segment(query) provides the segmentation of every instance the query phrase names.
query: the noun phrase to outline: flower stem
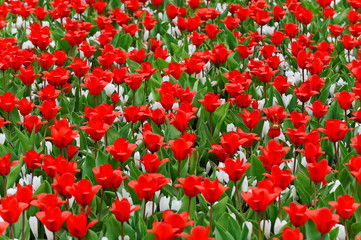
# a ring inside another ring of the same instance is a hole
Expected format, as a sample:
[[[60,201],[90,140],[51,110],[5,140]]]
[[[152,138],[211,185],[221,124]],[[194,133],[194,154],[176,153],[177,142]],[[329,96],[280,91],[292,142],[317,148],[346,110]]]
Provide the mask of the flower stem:
[[[261,223],[261,213],[259,212],[257,212],[258,227],[258,240],[261,240],[262,238],[261,225],[260,221]]]
[[[236,195],[237,197],[240,210],[240,213],[243,214],[242,206],[242,202],[239,194],[239,189],[237,185],[237,182],[233,183],[235,184],[236,191]]]
[[[188,201],[188,211],[187,209],[188,213],[190,212],[191,202],[191,197],[187,197],[189,198]]]
[[[6,197],[6,192],[7,194],[6,185],[6,179],[4,175],[3,178],[3,183],[4,195],[3,195],[5,199]]]
[[[101,213],[103,201],[105,191],[103,187],[102,191],[100,204],[99,211],[99,215],[98,219],[100,222],[101,217]]]
[[[181,165],[181,161],[178,161],[178,178],[180,178],[180,171]]]
[[[24,240],[25,238],[25,211],[23,211],[22,216],[22,232],[21,237],[22,235],[21,239]]]
[[[212,121],[212,112],[210,112],[210,133],[212,141],[213,139],[213,127],[212,124],[213,126]]]
[[[315,183],[314,192],[314,203],[313,205],[316,209],[317,201],[317,183]]]
[[[121,222],[121,228],[122,240],[124,240],[124,222]]]
[[[281,194],[280,193],[278,201],[279,207],[279,217],[282,222],[282,216],[281,212],[282,206],[281,198]]]
[[[346,219],[344,219],[344,225],[346,236],[346,240],[349,240],[349,237],[347,228]]]
[[[210,203],[210,229],[212,229],[212,222],[213,208],[213,203]]]
[[[15,239],[14,231],[13,226],[13,224],[10,224],[10,226],[11,236],[13,240]]]
[[[339,169],[339,156],[338,151],[337,144],[338,143],[334,142],[335,155],[336,159],[336,167],[338,171]]]
[[[292,171],[294,175],[295,173],[297,162],[297,146],[295,146],[294,154],[294,158],[293,169]]]

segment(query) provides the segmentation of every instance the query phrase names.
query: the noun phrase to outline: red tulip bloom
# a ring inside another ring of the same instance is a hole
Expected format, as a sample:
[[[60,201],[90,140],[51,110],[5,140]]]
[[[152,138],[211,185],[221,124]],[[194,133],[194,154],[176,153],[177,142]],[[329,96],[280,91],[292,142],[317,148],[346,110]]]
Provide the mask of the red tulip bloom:
[[[314,210],[308,210],[306,213],[309,217],[311,219],[315,222],[318,233],[319,231],[322,235],[327,233],[331,230],[333,226],[339,222],[339,217],[337,214],[333,214],[331,209],[330,209],[326,207],[324,207]]]
[[[9,224],[13,224],[17,222],[19,218],[19,217],[24,210],[28,208],[29,204],[21,202],[19,202],[17,198],[14,196],[9,196],[6,198],[1,198],[0,213],[0,215],[4,221],[8,222]]]
[[[309,81],[305,81],[307,82],[302,83],[300,87],[297,87],[295,84],[295,88],[294,91],[297,98],[303,103],[308,102],[310,98],[314,95],[320,93],[314,90],[313,89],[312,83]]]
[[[319,129],[319,130],[327,135],[327,139],[332,142],[337,142],[341,140],[345,137],[348,132],[349,131],[353,129],[347,129],[347,123],[340,120],[334,119],[328,119],[325,126],[325,129]]]
[[[237,114],[242,117],[243,121],[247,128],[252,129],[256,128],[259,121],[267,119],[266,117],[260,117],[261,115],[261,111],[258,109],[256,109],[251,112],[244,108],[242,113]]]
[[[133,180],[128,183],[129,187],[131,187],[137,194],[139,199],[142,200],[144,199],[147,202],[151,200],[155,192],[159,190],[168,183],[170,182],[170,178],[165,178],[164,175],[157,173],[152,173],[148,174],[143,174],[138,177],[138,180]]]
[[[249,188],[253,191],[251,192],[244,192],[241,194],[243,198],[253,211],[260,212],[266,211],[267,207],[278,197],[281,192],[281,188],[276,188],[276,192],[271,192],[267,189],[265,188],[261,188],[251,187]]]
[[[56,173],[54,181],[51,185],[59,195],[64,197],[68,199],[71,198],[72,195],[68,192],[67,188],[70,187],[72,187],[75,181],[75,177],[73,173],[67,172],[60,176],[60,175]]]
[[[212,204],[219,200],[220,196],[230,187],[226,187],[219,183],[218,179],[215,179],[212,183],[209,178],[205,178],[202,184],[196,186],[202,194],[206,201]]]
[[[123,138],[118,138],[114,143],[114,145],[110,145],[106,147],[106,151],[107,151],[118,161],[123,163],[128,160],[128,159],[136,148],[137,148],[137,145],[135,144],[130,143],[126,140]]]
[[[151,152],[154,153],[159,151],[161,146],[165,146],[167,144],[163,142],[164,138],[164,137],[158,134],[156,134],[150,131],[144,131],[143,134],[143,139],[146,144],[147,149]]]
[[[328,111],[328,107],[327,104],[323,105],[321,101],[317,100],[313,102],[312,107],[306,106],[308,108],[313,111],[314,117],[318,118],[322,118],[327,112]]]
[[[49,139],[52,140],[55,146],[61,149],[69,145],[78,135],[77,135],[79,131],[71,129],[76,125],[70,125],[69,127],[69,123],[68,121],[65,117],[59,121],[55,119],[54,120],[54,125],[50,126],[51,134],[52,137],[48,137],[45,139]]]
[[[213,48],[211,53],[211,57],[210,59],[213,64],[221,63],[225,63],[227,60],[229,55],[232,51],[227,49],[227,47],[222,43],[220,44],[216,44],[214,48]],[[228,17],[230,17],[229,15]]]
[[[94,167],[93,170],[94,174],[99,185],[103,188],[105,188],[118,189],[121,184],[123,180],[127,178],[127,176],[122,177],[123,173],[119,168],[113,170],[113,167],[109,164],[104,164],[106,165],[101,165],[98,167]]]
[[[33,109],[35,105],[31,100],[30,102],[25,98],[24,98],[19,101],[18,102],[16,106],[19,110],[21,115],[24,116],[29,115],[30,113]],[[11,122],[7,122],[5,123],[9,123]]]
[[[71,211],[64,211],[62,212],[59,207],[48,207],[50,208],[46,208],[44,211],[38,212],[36,213],[36,217],[40,220],[42,224],[44,224],[47,229],[52,232],[56,232],[60,230],[63,224],[67,218],[71,215]]]
[[[83,52],[83,53],[86,58],[91,58],[89,57],[93,56],[94,52],[96,51],[96,47],[95,45],[91,46],[90,45],[87,41],[85,41],[80,45],[81,46],[76,49],[78,49]]]
[[[220,31],[222,30],[218,29],[218,25],[210,24],[212,23],[207,23],[205,26],[205,30],[208,38],[212,40],[215,39],[219,32],[222,32]]]
[[[15,165],[21,163],[18,160],[10,162],[11,153],[8,153],[2,157],[0,157],[0,175],[3,176],[7,176],[10,172],[11,167]]]
[[[48,52],[43,52],[45,53],[40,53],[39,56],[41,57],[37,58],[37,59],[40,65],[43,69],[48,69],[54,64],[56,59],[53,54],[52,54]]]
[[[38,153],[33,150],[28,150],[30,151],[27,151],[25,156],[22,155],[23,159],[27,166],[30,170],[35,170],[37,168],[44,157],[44,154]]]
[[[88,126],[83,126],[79,128],[87,132],[92,140],[95,142],[97,142],[101,140],[109,128],[110,126],[104,122],[104,120],[96,116],[91,118],[90,119],[88,123],[87,122]]]
[[[182,110],[178,110],[177,113],[178,114],[171,113],[171,119],[169,122],[169,124],[173,125],[177,130],[181,132],[185,132],[187,130],[188,126],[188,122],[195,117],[194,115],[190,113],[186,113],[186,112]]]
[[[339,104],[341,108],[345,110],[350,109],[352,103],[355,99],[359,99],[358,98],[356,95],[355,97],[355,93],[346,91],[341,91],[343,92],[339,92],[335,93],[336,98],[332,99],[338,101]]]
[[[69,78],[70,74],[70,71],[58,66],[58,67],[50,71],[51,72],[44,71],[43,74],[44,75],[43,80],[47,80],[49,84],[55,87],[55,88],[59,86],[64,86]]]
[[[328,173],[332,172],[331,170],[332,168],[328,165],[328,161],[325,159],[323,159],[318,162],[319,163],[313,162],[307,164],[307,165],[309,172],[310,178],[315,184],[320,183],[322,182],[323,186],[327,183],[325,177]]]
[[[178,234],[177,233],[178,229],[177,228],[173,228],[172,225],[169,224],[165,222],[161,222],[155,221],[153,223],[153,229],[151,230],[147,230],[147,232],[150,232],[154,234],[156,240],[172,240],[178,237],[180,235]]]
[[[170,140],[167,142],[171,145],[166,148],[171,148],[173,153],[174,158],[179,161],[184,161],[194,148],[192,148],[193,144],[192,142],[187,141],[183,138],[182,137],[175,140]]]
[[[186,211],[179,214],[175,213],[174,213],[170,210],[166,210],[165,212],[164,210],[163,216],[164,222],[165,222],[171,225],[173,228],[178,229],[177,232],[178,233],[182,233],[185,227],[190,225],[194,225],[194,221],[189,221],[189,213]]]
[[[24,122],[18,122],[18,124],[23,124],[26,128],[29,133],[32,133],[33,129],[35,133],[39,132],[40,129],[43,124],[47,123],[47,121],[41,121],[41,120],[38,116],[34,115],[28,115],[24,117]]]
[[[132,90],[135,90],[139,88],[143,80],[145,80],[144,75],[139,73],[132,73],[127,76],[126,75],[125,81],[129,86]]]
[[[66,219],[67,227],[70,233],[73,237],[78,238],[80,239],[85,237],[87,234],[88,229],[90,228],[98,222],[98,220],[95,220],[91,221],[88,225],[87,215],[83,212],[79,214],[81,215],[71,215]]]
[[[199,177],[195,175],[191,175],[184,178],[178,178],[178,181],[181,183],[173,185],[176,187],[182,187],[184,191],[184,194],[190,198],[193,197],[197,196],[200,192],[200,191],[197,186],[197,185],[201,185],[203,179],[200,175]]]
[[[56,90],[54,86],[50,85],[48,85],[42,89],[41,90],[37,92],[39,96],[39,99],[43,101],[48,100],[46,99],[52,100],[54,101],[58,96],[61,91],[60,90]]]
[[[84,86],[88,88],[89,92],[92,96],[96,96],[99,95],[106,86],[109,83],[107,82],[102,80],[96,76],[94,75],[86,75],[89,77],[85,77],[85,84],[81,84],[81,86]]]
[[[67,187],[66,189],[75,199],[77,203],[83,207],[85,207],[89,205],[97,192],[101,189],[101,186],[99,185],[92,186],[88,179],[81,179],[79,182],[75,183],[71,187]]]
[[[31,64],[29,67],[25,69],[26,68],[20,67],[20,75],[15,75],[15,76],[20,78],[24,85],[31,85],[40,74],[34,74],[33,66]]]
[[[271,85],[275,87],[279,92],[281,95],[285,93],[289,88],[289,87],[291,84],[292,83],[287,81],[287,77],[282,76],[284,75],[278,74],[280,75],[276,75],[276,76],[270,84]]]
[[[31,205],[37,206],[39,209],[43,211],[48,208],[54,208],[59,207],[64,203],[66,203],[66,201],[63,201],[60,196],[59,198],[56,194],[40,193],[35,197],[36,199],[31,202]]]
[[[44,118],[49,121],[53,119],[55,119],[54,118],[60,109],[61,108],[60,106],[56,106],[56,102],[51,100],[45,100],[42,104],[42,106],[38,106],[36,107],[40,109]]]
[[[78,78],[85,76],[86,74],[89,70],[91,66],[87,65],[87,60],[84,60],[84,61],[79,58],[75,58],[73,63],[68,66],[73,69],[75,76],[80,77]]]
[[[159,159],[156,153],[152,154],[150,153],[146,153],[141,160],[136,159],[143,164],[145,168],[145,170],[149,173],[155,173],[157,172],[160,165],[166,162],[169,162],[169,160],[170,159],[166,158],[162,160]]]
[[[244,174],[247,170],[250,167],[251,163],[244,163],[244,159],[240,160],[238,157],[236,161],[235,161],[230,158],[229,158],[225,160],[225,168],[216,168],[222,170],[228,174],[230,182],[231,181],[236,182],[242,179],[242,178]]]
[[[21,186],[18,182],[17,186],[16,197],[18,201],[19,202],[28,204],[28,207],[25,209],[23,210],[27,210],[30,206],[30,202],[34,199],[33,196],[33,189],[32,185]]]
[[[285,227],[283,230],[282,235],[282,239],[293,240],[303,240],[304,238],[303,234],[302,234],[298,228],[297,228],[293,230],[293,229],[289,227]],[[277,238],[273,238],[273,240],[280,240]]]
[[[130,214],[131,213],[140,209],[142,208],[139,206],[134,206],[132,209],[128,199],[124,198],[123,199],[119,201],[119,200],[120,199],[116,198],[110,209],[111,213],[112,211],[116,219],[120,222],[126,222],[129,220]]]
[[[297,228],[302,226],[308,221],[309,217],[306,213],[308,211],[307,204],[303,205],[294,203],[295,202],[291,202],[289,206],[290,207],[283,207],[283,209],[287,212],[290,217],[290,221],[292,225],[293,225]]]
[[[197,226],[193,227],[190,233],[192,234],[190,235],[189,235],[186,233],[181,234],[189,240],[215,240],[215,238],[211,238],[207,237],[209,236],[210,228],[208,224],[207,228],[206,228],[202,226]]]
[[[333,208],[335,208],[340,217],[341,218],[345,220],[350,218],[355,211],[360,205],[359,203],[355,203],[354,200],[354,198],[346,194],[338,197],[337,202],[336,201],[332,201],[328,202]]]
[[[215,95],[214,93],[210,92],[208,92],[204,97],[204,99],[197,100],[203,104],[206,110],[206,111],[211,113],[213,112],[221,105],[222,101],[222,100],[219,99],[219,94]]]
[[[269,179],[272,181],[275,186],[280,188],[283,190],[285,190],[294,179],[296,179],[296,177],[290,174],[292,170],[288,169],[282,170],[278,167],[280,166],[273,166],[271,170],[271,174],[266,173],[262,174],[264,175]]]
[[[242,139],[241,141],[239,134],[234,131],[232,131],[225,134],[224,132],[222,137],[220,137],[222,147],[224,148],[227,154],[231,155],[236,154],[238,149],[241,144],[247,141],[246,139]]]
[[[8,113],[12,111],[14,108],[16,104],[16,103],[20,100],[16,98],[15,95],[9,92],[6,92],[2,95],[0,95],[0,106],[2,109],[3,110]]]
[[[279,166],[279,165],[288,160],[282,160],[283,158],[290,149],[290,147],[283,147],[283,143],[282,141],[279,145],[276,140],[272,139],[268,142],[268,143],[267,147],[261,146],[258,147],[261,148],[263,155],[257,157],[261,160],[266,171],[271,172],[271,170],[274,165]]]
[[[306,136],[306,132],[305,131],[306,125],[303,125],[298,128],[294,129],[290,128],[287,128],[288,132],[285,132],[286,135],[288,135],[292,143],[295,147],[297,147],[303,144],[305,140]]]

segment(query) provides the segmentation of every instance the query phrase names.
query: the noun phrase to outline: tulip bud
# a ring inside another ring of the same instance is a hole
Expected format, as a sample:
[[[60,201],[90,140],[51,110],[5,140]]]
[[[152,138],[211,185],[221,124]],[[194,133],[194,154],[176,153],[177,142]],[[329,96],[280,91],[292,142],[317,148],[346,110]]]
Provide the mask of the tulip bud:
[[[274,225],[274,234],[278,234],[281,230],[287,223],[287,221],[283,220],[282,221],[278,218],[277,218]]]
[[[170,197],[166,197],[164,196],[160,198],[159,205],[160,211],[170,210],[169,209],[169,205]]]
[[[260,226],[263,231],[264,228],[264,234],[267,239],[271,238],[270,237],[271,223],[271,221],[269,220],[265,220],[267,221],[261,220],[260,225]]]

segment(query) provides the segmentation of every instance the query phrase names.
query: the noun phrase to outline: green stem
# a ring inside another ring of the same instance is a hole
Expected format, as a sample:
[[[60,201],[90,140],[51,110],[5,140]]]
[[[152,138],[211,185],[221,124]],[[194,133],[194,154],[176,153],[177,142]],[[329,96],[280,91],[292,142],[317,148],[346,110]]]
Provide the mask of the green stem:
[[[102,191],[100,205],[99,210],[99,214],[98,219],[100,222],[101,216],[101,215],[103,200],[105,191],[103,187]]]

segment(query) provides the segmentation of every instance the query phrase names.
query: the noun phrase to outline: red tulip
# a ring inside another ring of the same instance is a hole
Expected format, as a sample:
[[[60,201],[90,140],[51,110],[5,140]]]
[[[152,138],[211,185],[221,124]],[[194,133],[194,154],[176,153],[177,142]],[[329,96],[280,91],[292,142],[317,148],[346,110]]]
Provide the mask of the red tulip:
[[[359,203],[355,203],[354,200],[354,198],[346,194],[344,195],[342,195],[337,198],[337,203],[336,201],[332,201],[328,202],[333,208],[335,208],[340,217],[341,218],[345,220],[350,218],[352,215],[360,205]]]
[[[336,214],[332,214],[332,209],[330,209],[326,207],[324,207],[314,210],[309,210],[306,212],[307,216],[315,222],[318,233],[319,231],[322,235],[327,233],[331,230],[333,226],[339,222],[339,216]]]
[[[128,199],[124,198],[123,198],[120,202],[118,198],[116,198],[110,209],[111,213],[112,211],[116,219],[120,222],[126,222],[129,220],[130,214],[131,213],[140,209],[142,208],[139,206],[134,206],[132,209]]]
[[[143,174],[138,177],[138,180],[133,180],[128,183],[129,187],[131,187],[137,194],[139,199],[142,200],[144,199],[147,202],[151,200],[155,192],[159,190],[165,185],[170,182],[170,178],[165,178],[164,175],[157,173],[152,173],[148,174]]]
[[[173,153],[174,158],[179,161],[184,161],[194,148],[192,148],[193,144],[192,143],[187,141],[183,138],[179,138],[175,140],[170,140],[167,142],[171,145],[166,148],[171,148]]]
[[[15,165],[21,163],[18,160],[10,162],[11,153],[8,153],[2,157],[0,157],[0,175],[4,177],[5,176],[7,176],[10,172],[10,168]]]
[[[53,119],[56,115],[60,109],[61,108],[60,106],[56,106],[56,102],[51,100],[45,100],[42,104],[42,106],[38,106],[36,107],[40,109],[44,118],[49,121]]]
[[[230,158],[229,158],[225,160],[225,168],[216,168],[222,170],[228,174],[230,182],[231,181],[236,182],[242,179],[242,178],[244,174],[247,170],[250,167],[251,163],[244,163],[244,159],[240,160],[238,157],[236,161],[235,161]]]
[[[31,207],[30,206],[31,201],[34,199],[33,196],[33,189],[32,185],[21,186],[18,182],[17,186],[16,197],[19,203],[25,203],[29,206],[23,210],[26,210]]]
[[[197,226],[193,227],[190,233],[192,234],[190,235],[189,235],[186,233],[181,234],[189,240],[215,240],[215,238],[211,238],[207,237],[209,236],[210,229],[209,224],[206,228],[202,226]]]
[[[212,183],[209,178],[205,178],[203,183],[201,185],[197,185],[197,187],[202,194],[206,201],[212,204],[219,200],[220,196],[230,187],[225,187],[221,184],[219,183],[218,179],[215,179]]]
[[[87,234],[88,229],[90,228],[98,222],[98,220],[95,220],[91,221],[88,225],[87,216],[83,211],[80,215],[71,215],[66,219],[67,227],[71,235],[75,237],[80,239],[85,237]]]
[[[271,170],[271,174],[266,173],[262,174],[264,175],[273,182],[275,186],[280,188],[283,190],[285,190],[294,179],[296,179],[296,177],[292,175],[290,175],[291,171],[290,169],[281,170],[279,167],[280,166],[273,166]]]
[[[48,139],[52,140],[55,146],[61,149],[69,145],[78,135],[77,135],[79,131],[77,130],[72,130],[72,128],[76,125],[70,125],[69,127],[69,123],[68,121],[65,117],[59,121],[58,122],[55,118],[54,121],[54,125],[53,125],[49,127],[51,131],[51,137],[46,137],[46,139]]]
[[[178,178],[178,181],[181,183],[173,185],[176,187],[182,187],[184,191],[184,194],[190,198],[193,197],[197,196],[200,192],[200,191],[197,186],[202,184],[203,179],[201,176],[197,177],[196,175],[191,175],[184,178]]]
[[[40,74],[34,74],[33,66],[31,65],[26,69],[22,67],[20,69],[20,75],[15,75],[15,76],[20,78],[24,85],[31,85]]]
[[[354,95],[356,94],[352,92],[342,91],[343,92],[339,92],[335,93],[336,98],[332,99],[338,101],[339,104],[341,108],[345,110],[350,109],[351,105],[354,100],[358,98],[358,97]]]
[[[268,189],[264,188],[259,188],[251,187],[249,188],[253,191],[251,192],[244,192],[241,194],[243,198],[253,211],[260,212],[266,211],[267,207],[278,197],[281,192],[281,188],[277,188],[276,192],[272,193]]]
[[[282,141],[279,145],[276,140],[272,139],[268,142],[268,143],[267,147],[261,146],[258,147],[262,149],[263,156],[259,154],[258,158],[261,160],[266,171],[271,172],[271,170],[274,165],[279,166],[279,165],[288,160],[282,160],[283,158],[290,149],[290,147],[283,147],[283,143]]]
[[[341,140],[345,137],[348,132],[349,131],[353,129],[347,129],[347,123],[340,120],[334,119],[328,119],[325,126],[325,129],[319,129],[319,130],[327,135],[327,139],[332,142],[337,142]]]
[[[328,173],[332,172],[331,170],[332,168],[328,165],[328,161],[325,159],[323,159],[317,163],[316,162],[312,162],[307,164],[308,170],[309,170],[310,178],[315,184],[320,183],[322,182],[323,186],[327,183],[325,177]]]
[[[71,198],[72,195],[68,192],[67,188],[70,187],[72,187],[75,181],[75,177],[73,173],[67,172],[60,176],[58,173],[55,174],[55,178],[53,183],[51,185],[55,190],[58,194],[66,198],[67,199]]]
[[[1,216],[3,220],[11,224],[13,224],[17,222],[22,212],[26,209],[27,209],[29,204],[21,202],[19,202],[15,196],[9,196],[6,198],[1,198],[0,212],[0,216]]]
[[[169,162],[169,159],[167,158],[160,160],[157,155],[157,153],[152,154],[150,153],[146,153],[141,160],[136,159],[143,164],[145,168],[145,170],[149,173],[155,173],[157,172],[160,165],[166,162]]]
[[[128,160],[128,159],[133,152],[137,147],[137,145],[136,144],[128,143],[128,141],[123,138],[118,138],[114,143],[114,145],[110,145],[106,147],[106,150],[118,161],[122,163],[123,163]]]
[[[56,232],[60,230],[63,224],[67,218],[71,215],[71,211],[64,211],[62,212],[59,207],[48,207],[50,208],[46,208],[44,211],[38,212],[36,213],[36,217],[40,220],[42,224],[44,224],[47,229],[52,232]]]
[[[67,187],[66,189],[75,199],[77,203],[83,207],[85,207],[89,205],[97,192],[101,189],[101,186],[99,185],[92,186],[88,179],[81,179],[79,182],[75,183],[71,187]]]
[[[19,110],[21,115],[25,117],[25,116],[30,114],[30,113],[33,109],[35,105],[31,100],[30,102],[25,98],[24,98],[19,101],[18,102],[16,106]],[[6,122],[9,123],[11,122]]]
[[[79,128],[87,132],[92,140],[95,142],[97,142],[101,140],[109,128],[110,126],[104,122],[104,120],[99,117],[95,116],[94,116],[89,119],[89,121],[90,122],[84,123],[89,125],[87,126],[83,126]]]
[[[171,225],[173,228],[178,229],[177,232],[178,233],[182,233],[185,227],[190,225],[194,225],[194,221],[189,221],[189,213],[186,211],[179,214],[173,212],[169,210],[165,210],[167,211],[164,211],[163,216],[164,222],[165,222]]]
[[[150,232],[154,234],[156,240],[172,240],[178,237],[180,235],[176,233],[178,230],[177,228],[173,228],[172,225],[169,224],[165,222],[161,222],[155,221],[153,223],[153,229],[151,230],[147,230],[147,232]]]
[[[44,71],[43,74],[44,75],[43,80],[47,80],[49,84],[55,87],[55,88],[59,86],[64,86],[69,78],[70,74],[70,72],[63,68],[58,66],[58,67],[50,71],[51,72]]]
[[[287,212],[290,217],[290,221],[292,225],[293,225],[297,228],[302,226],[308,221],[309,217],[306,213],[308,211],[307,204],[303,205],[294,203],[295,202],[291,202],[289,206],[290,207],[283,207],[283,209]]]
[[[2,95],[0,95],[0,106],[2,109],[3,110],[8,113],[12,111],[14,108],[16,104],[16,103],[20,100],[16,98],[15,95],[9,92],[6,92]]]
[[[122,177],[123,172],[118,168],[114,170],[113,171],[113,167],[109,164],[104,164],[106,165],[101,165],[98,167],[94,167],[93,170],[94,174],[99,185],[103,188],[105,188],[118,189],[121,184],[123,180],[127,178],[127,176]]]

